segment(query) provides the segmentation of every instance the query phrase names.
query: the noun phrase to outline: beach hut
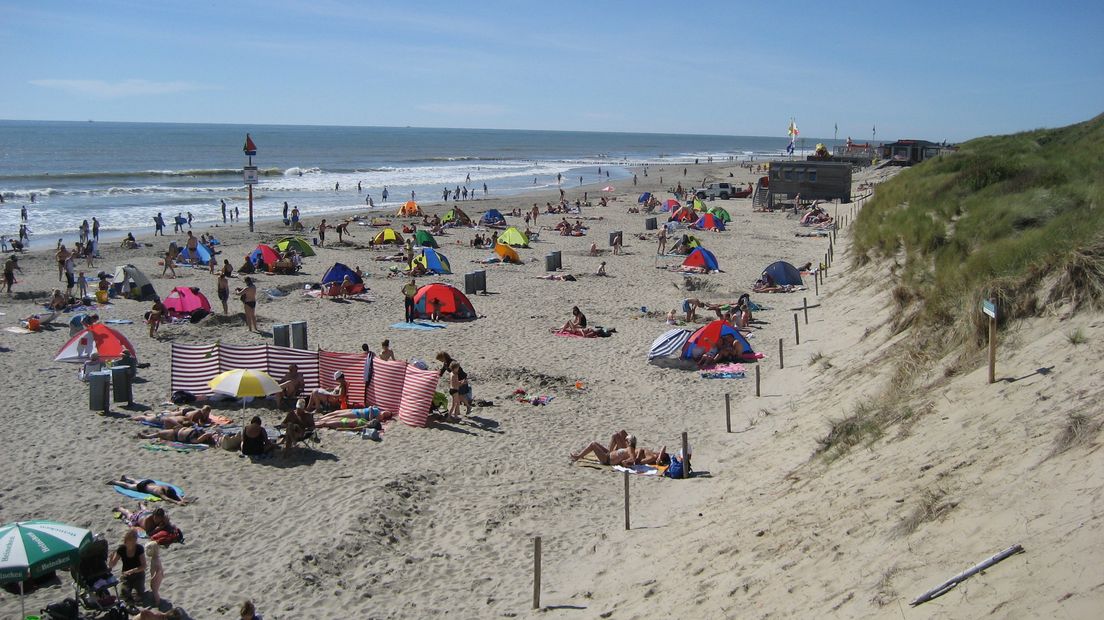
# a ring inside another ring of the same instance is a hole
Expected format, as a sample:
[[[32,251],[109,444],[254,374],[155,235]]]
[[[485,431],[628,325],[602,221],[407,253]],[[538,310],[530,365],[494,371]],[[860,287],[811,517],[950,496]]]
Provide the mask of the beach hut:
[[[438,244],[432,234],[425,230],[416,230],[413,236],[416,244],[423,247],[438,248]]]
[[[731,216],[729,212],[721,206],[716,206],[711,208],[708,212],[715,216],[717,218],[726,223],[731,222]]]
[[[281,253],[285,253],[290,249],[294,250],[304,257],[308,257],[315,256],[315,252],[309,243],[304,239],[300,237],[286,237],[277,241],[275,246]]]
[[[762,273],[770,278],[771,284],[776,285],[785,285],[802,286],[802,280],[800,271],[790,263],[783,261],[778,261],[767,266]]]
[[[388,227],[383,229],[374,237],[373,242],[374,245],[385,245],[387,244],[402,245],[404,241],[401,235],[392,228]]]
[[[490,209],[484,213],[480,219],[480,224],[487,226],[506,226],[506,219],[500,211],[496,209]]]
[[[396,213],[397,216],[412,217],[421,216],[422,212],[419,206],[415,201],[411,200],[406,202],[400,207]]]
[[[694,332],[687,340],[684,346],[682,355],[683,359],[700,359],[703,354],[715,350],[723,336],[730,335],[734,337],[737,349],[742,357],[750,357],[755,355],[751,345],[739,330],[726,321],[722,320],[714,320]]]
[[[713,253],[703,247],[696,247],[685,259],[682,264],[685,267],[693,267],[702,268],[711,271],[719,271],[719,265]]]
[[[53,361],[77,363],[83,363],[89,360],[92,353],[96,353],[101,361],[109,361],[121,358],[124,350],[128,350],[133,358],[137,359],[136,350],[126,337],[120,333],[100,323],[96,323],[78,333],[60,348]]]
[[[323,276],[321,282],[324,289],[337,285],[340,286],[347,275],[354,284],[353,293],[358,293],[364,291],[363,279],[352,269],[342,263],[335,263],[332,267],[327,270]]]
[[[209,314],[212,308],[208,300],[200,291],[199,287],[175,287],[166,297],[163,302],[167,314],[170,318],[181,317],[191,317],[195,311],[204,311]]]
[[[443,319],[460,320],[475,319],[477,315],[469,299],[459,290],[449,285],[440,283],[434,283],[420,287],[414,297],[414,303],[415,313],[418,318],[428,318],[432,315],[435,303],[440,304],[440,314]]]
[[[521,262],[518,253],[511,247],[502,243],[496,243],[495,248],[495,254],[500,257],[501,261],[505,263],[509,263],[520,264]]]
[[[498,237],[498,242],[504,244],[515,247],[528,247],[529,241],[525,234],[520,231],[515,227],[511,226],[503,231]]]
[[[141,300],[151,300],[158,297],[149,278],[135,266],[128,264],[116,268],[111,286],[112,293],[117,296]],[[128,295],[123,293],[129,291]]]
[[[472,220],[463,210],[458,207],[453,207],[441,219],[442,223],[455,225],[470,226],[472,225]]]
[[[248,260],[256,266],[262,259],[264,263],[270,271],[279,259],[277,252],[270,246],[264,244],[260,244],[248,255]]]
[[[198,242],[195,252],[195,261],[201,265],[208,265],[214,254],[212,249],[204,244]],[[177,257],[177,262],[184,263],[191,263],[193,260],[192,252],[186,247],[180,251]]]
[[[426,248],[410,262],[410,268],[414,269],[416,265],[421,265],[428,273],[439,274],[451,274],[450,264],[446,256],[431,248]]]
[[[716,231],[725,231],[725,223],[711,213],[704,213],[689,227],[697,230]]]

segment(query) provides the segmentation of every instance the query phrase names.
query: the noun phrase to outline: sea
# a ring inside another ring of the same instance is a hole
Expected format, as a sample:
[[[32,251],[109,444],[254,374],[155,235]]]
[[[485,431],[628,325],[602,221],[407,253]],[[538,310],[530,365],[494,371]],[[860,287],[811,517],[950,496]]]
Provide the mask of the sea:
[[[762,160],[779,156],[789,143],[788,137],[773,137],[432,128],[27,121],[0,121],[0,235],[17,236],[22,206],[27,206],[31,246],[74,238],[82,221],[97,217],[104,235],[152,232],[153,217],[160,212],[170,227],[175,216],[192,217],[193,226],[222,222],[221,200],[247,220],[248,195],[241,168],[249,162],[242,151],[247,132],[258,149],[252,161],[260,176],[253,188],[254,217],[258,219],[281,218],[285,201],[309,219],[312,213],[346,211],[389,213],[411,198],[421,203],[442,202],[444,189],[467,188],[474,199],[489,196],[518,195],[535,190],[562,187],[575,194],[585,190],[594,193],[610,181],[631,177],[629,167],[672,165],[725,160]]]

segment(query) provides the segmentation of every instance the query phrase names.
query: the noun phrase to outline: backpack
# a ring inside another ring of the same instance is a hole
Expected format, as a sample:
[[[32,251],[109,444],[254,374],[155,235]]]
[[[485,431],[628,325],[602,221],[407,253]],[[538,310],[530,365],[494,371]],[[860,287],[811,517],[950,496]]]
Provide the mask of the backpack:
[[[71,598],[67,598],[60,602],[50,604],[42,611],[44,619],[51,620],[79,620],[79,606],[77,601]]]
[[[689,463],[689,459],[681,460],[672,457],[668,469],[664,472],[664,476],[674,479],[682,479],[683,467],[685,465],[687,469],[687,477],[689,477],[693,470]]]
[[[171,401],[178,405],[196,403],[196,396],[188,391],[178,390],[172,393]]]

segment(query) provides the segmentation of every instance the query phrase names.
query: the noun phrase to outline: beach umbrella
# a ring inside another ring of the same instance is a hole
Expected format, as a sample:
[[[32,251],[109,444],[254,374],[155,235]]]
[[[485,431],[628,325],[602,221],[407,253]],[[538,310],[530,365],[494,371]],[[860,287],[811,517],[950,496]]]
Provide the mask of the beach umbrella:
[[[28,579],[39,577],[57,569],[70,567],[79,557],[80,548],[92,540],[92,533],[87,530],[47,520],[33,520],[0,526],[0,583],[20,582],[21,608],[23,604],[22,582]],[[26,617],[24,608],[20,617]]]
[[[606,192],[610,192],[614,191],[614,187],[612,186],[607,186],[601,189],[603,190],[600,191]]]
[[[662,357],[679,357],[685,344],[691,335],[691,331],[686,329],[673,329],[664,333],[654,340],[650,349],[648,357],[650,361]]]
[[[265,372],[251,369],[236,369],[221,373],[208,383],[209,387],[216,393],[232,396],[237,398],[252,397],[264,397],[280,391],[280,386],[278,382]]]

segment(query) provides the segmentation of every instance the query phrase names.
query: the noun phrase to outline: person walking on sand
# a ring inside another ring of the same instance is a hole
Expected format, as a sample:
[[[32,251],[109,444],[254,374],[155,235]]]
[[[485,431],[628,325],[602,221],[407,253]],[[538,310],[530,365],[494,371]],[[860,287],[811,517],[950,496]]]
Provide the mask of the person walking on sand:
[[[409,323],[414,321],[415,315],[415,307],[414,298],[418,290],[415,279],[413,278],[401,289],[404,296],[404,304],[405,322]]]
[[[665,226],[660,227],[657,236],[658,242],[657,255],[663,255],[666,253],[667,231],[667,227]]]
[[[163,270],[162,275],[164,278],[167,272],[171,272],[170,278],[176,278],[176,275],[174,267],[174,256],[172,250],[170,249],[165,252],[163,259]]]
[[[229,283],[225,270],[219,272],[217,279],[217,294],[218,298],[221,303],[224,316],[228,313]]]
[[[161,212],[158,212],[156,216],[155,215],[153,219],[155,224],[155,236],[159,235],[164,236],[164,231],[165,223]]]
[[[246,277],[244,280],[246,287],[235,289],[235,293],[239,295],[239,298],[243,305],[246,325],[248,330],[252,332],[258,332],[256,318],[256,289],[254,280],[250,277]]]
[[[14,253],[8,257],[4,264],[4,286],[10,298],[12,295],[12,288],[15,282],[15,271],[19,271],[21,275],[23,273],[18,264],[18,258]]]

